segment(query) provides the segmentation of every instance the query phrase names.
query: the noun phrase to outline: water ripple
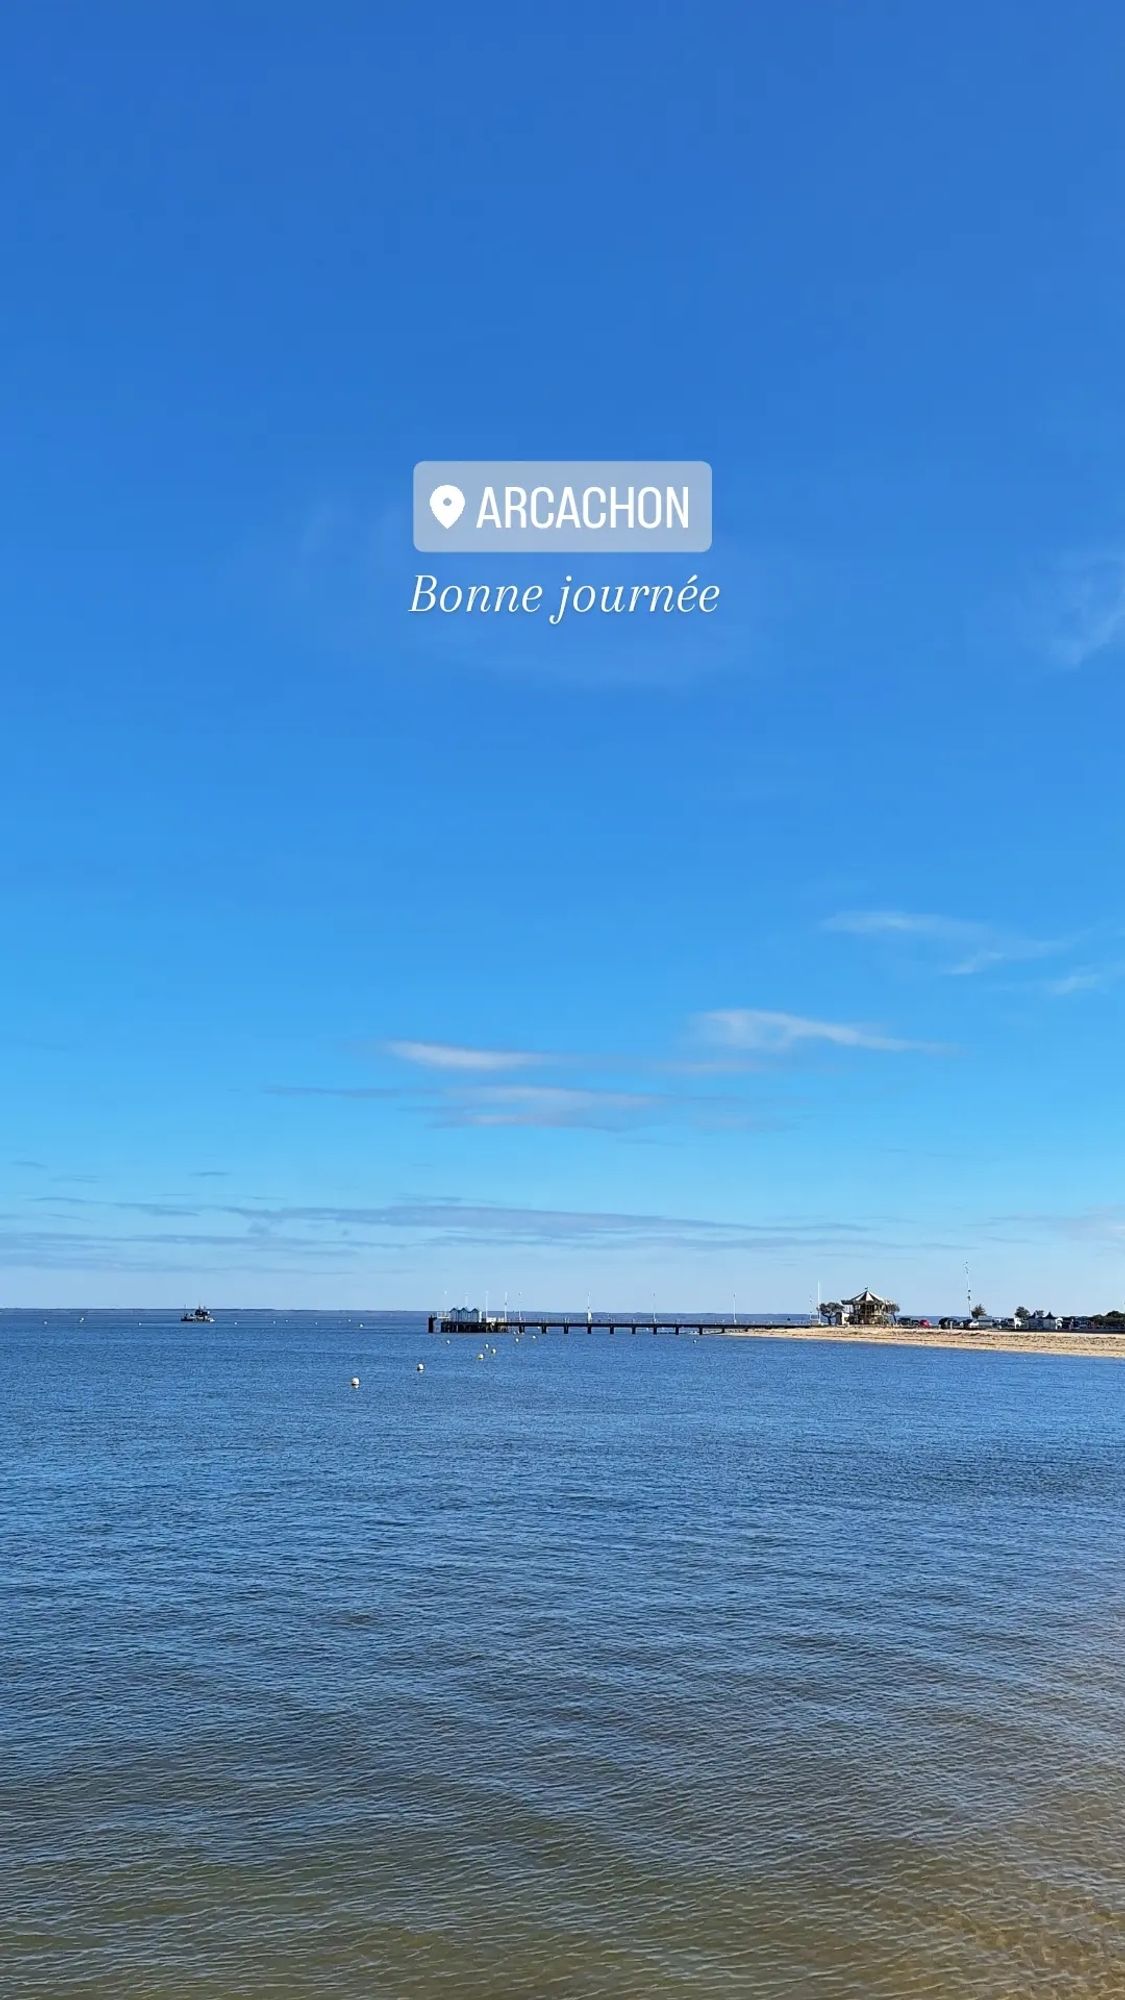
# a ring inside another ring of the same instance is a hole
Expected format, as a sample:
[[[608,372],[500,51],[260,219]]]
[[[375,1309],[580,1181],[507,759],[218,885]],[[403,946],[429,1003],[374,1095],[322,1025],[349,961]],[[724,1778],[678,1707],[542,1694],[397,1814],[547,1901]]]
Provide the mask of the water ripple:
[[[467,1345],[428,1342],[417,1321],[243,1315],[199,1334],[151,1316],[35,1319],[0,1314],[7,1392],[0,1423],[4,1597],[0,1647],[0,1837],[5,1880],[0,1936],[4,1988],[32,2000],[299,2000],[299,1996],[450,2000],[807,2000],[1120,2000],[1125,1990],[1125,1680],[1125,1371],[1094,1362],[800,1344],[590,1340],[508,1344],[482,1369]]]

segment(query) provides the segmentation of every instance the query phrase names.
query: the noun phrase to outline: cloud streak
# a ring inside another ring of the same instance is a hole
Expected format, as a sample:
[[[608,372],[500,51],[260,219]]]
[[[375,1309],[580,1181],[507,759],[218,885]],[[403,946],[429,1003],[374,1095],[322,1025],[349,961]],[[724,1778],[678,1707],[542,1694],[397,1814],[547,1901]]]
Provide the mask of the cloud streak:
[[[479,1088],[447,1103],[440,1120],[444,1124],[486,1126],[524,1126],[542,1128],[579,1127],[588,1129],[611,1130],[646,1122],[668,1112],[658,1095],[593,1089],[509,1085]]]
[[[984,927],[974,922],[930,913],[915,913],[898,910],[875,909],[841,912],[825,920],[821,928],[829,931],[864,936],[904,935],[957,943],[976,936]]]
[[[425,1069],[461,1073],[495,1073],[541,1066],[556,1059],[544,1054],[523,1050],[501,1050],[414,1040],[391,1040],[382,1045],[385,1051],[397,1060]]]
[[[1117,963],[1101,967],[1090,966],[1077,968],[1067,975],[1045,982],[1044,990],[1053,997],[1069,997],[1083,993],[1107,991],[1125,976],[1125,965]]]
[[[1016,1226],[1023,1232],[1011,1241],[1036,1241],[1046,1232],[1089,1245],[1118,1250],[1125,1244],[1125,1207],[1107,1205],[1076,1212],[1032,1212],[1001,1215],[992,1218],[987,1227],[994,1229]]]
[[[1050,602],[1046,620],[1046,651],[1054,664],[1068,670],[1077,670],[1102,654],[1119,650],[1125,643],[1125,550],[1105,549],[1067,556],[1058,564],[1048,589]]]
[[[806,1256],[918,1250],[918,1232],[900,1218],[879,1217],[859,1222],[843,1217],[728,1219],[655,1212],[545,1208],[438,1196],[396,1199],[373,1205],[244,1202],[184,1204],[171,1215],[169,1204],[142,1201],[105,1203],[107,1227],[34,1228],[0,1217],[0,1266],[68,1270],[190,1272],[194,1278],[227,1271],[332,1273],[369,1268],[372,1259],[400,1253],[434,1255],[474,1248],[511,1254],[521,1249],[642,1254],[673,1251],[702,1256],[733,1251],[743,1256],[790,1251]],[[110,1226],[109,1211],[135,1214],[153,1222],[151,1232]]]
[[[947,1052],[940,1045],[893,1036],[874,1026],[817,1019],[779,1011],[755,1009],[722,1009],[698,1015],[696,1025],[703,1039],[721,1047],[766,1056],[784,1055],[806,1046],[815,1045],[890,1053],[917,1052],[931,1054]]]
[[[747,1102],[731,1094],[671,1093],[529,1084],[449,1084],[445,1086],[421,1085],[410,1088],[356,1085],[276,1084],[265,1087],[265,1094],[276,1097],[338,1099],[344,1101],[402,1101],[425,1110],[432,1125],[442,1128],[474,1126],[621,1132],[659,1124],[687,1123],[699,1130],[759,1129],[766,1121]],[[695,1065],[695,1074],[728,1073],[746,1066],[729,1061]]]
[[[970,976],[1006,963],[1025,962],[1057,954],[1068,949],[1068,940],[1031,938],[988,923],[933,914],[879,909],[841,912],[823,921],[822,930],[865,938],[903,938],[938,944],[957,955],[943,969],[949,976]]]

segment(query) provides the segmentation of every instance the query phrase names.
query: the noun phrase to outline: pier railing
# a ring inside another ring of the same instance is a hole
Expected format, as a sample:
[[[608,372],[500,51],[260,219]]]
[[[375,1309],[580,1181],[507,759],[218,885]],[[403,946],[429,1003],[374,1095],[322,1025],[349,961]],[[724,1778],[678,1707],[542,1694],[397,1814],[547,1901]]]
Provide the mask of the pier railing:
[[[582,1315],[560,1317],[518,1316],[473,1320],[431,1313],[428,1318],[429,1333],[480,1335],[490,1333],[557,1332],[567,1335],[584,1332],[681,1335],[685,1333],[701,1335],[707,1332],[745,1330],[733,1321],[716,1319],[617,1316],[597,1317]]]

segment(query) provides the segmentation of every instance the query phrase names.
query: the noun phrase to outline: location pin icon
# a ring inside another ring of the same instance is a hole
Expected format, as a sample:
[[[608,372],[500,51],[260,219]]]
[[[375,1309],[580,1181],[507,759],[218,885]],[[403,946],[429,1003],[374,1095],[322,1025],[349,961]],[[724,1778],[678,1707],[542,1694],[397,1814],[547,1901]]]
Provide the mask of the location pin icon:
[[[437,486],[430,495],[429,504],[432,512],[441,526],[447,529],[451,528],[461,516],[465,506],[465,495],[456,485],[446,483]]]

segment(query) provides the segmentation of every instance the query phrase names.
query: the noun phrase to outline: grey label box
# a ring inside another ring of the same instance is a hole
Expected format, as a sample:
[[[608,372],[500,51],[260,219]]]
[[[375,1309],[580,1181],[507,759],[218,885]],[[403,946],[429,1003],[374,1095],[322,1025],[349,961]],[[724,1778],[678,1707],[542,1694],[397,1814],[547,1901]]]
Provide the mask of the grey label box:
[[[419,552],[531,553],[700,552],[710,549],[712,537],[711,466],[702,461],[425,461],[414,466],[413,537]]]

